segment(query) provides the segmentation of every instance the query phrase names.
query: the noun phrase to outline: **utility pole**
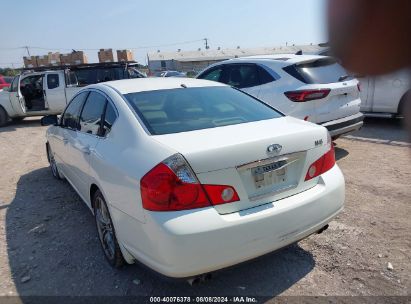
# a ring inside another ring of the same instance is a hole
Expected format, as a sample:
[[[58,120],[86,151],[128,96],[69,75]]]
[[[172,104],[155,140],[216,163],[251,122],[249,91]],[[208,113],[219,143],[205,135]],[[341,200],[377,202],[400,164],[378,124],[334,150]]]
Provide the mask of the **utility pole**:
[[[27,52],[29,57],[31,57],[30,53],[29,48],[28,46],[24,46],[24,48],[25,48]]]
[[[202,39],[205,41],[205,48],[206,50],[209,49],[208,40],[210,39],[207,38]]]

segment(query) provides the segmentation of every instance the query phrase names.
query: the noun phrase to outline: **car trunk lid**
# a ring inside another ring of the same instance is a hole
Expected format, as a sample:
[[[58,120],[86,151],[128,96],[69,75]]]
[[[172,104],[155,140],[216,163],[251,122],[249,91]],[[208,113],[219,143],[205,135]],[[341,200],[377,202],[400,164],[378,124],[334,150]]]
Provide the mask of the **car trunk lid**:
[[[358,85],[358,80],[352,80],[347,82],[322,85],[318,86],[331,89],[329,95],[325,98],[313,101],[315,105],[316,113],[316,123],[322,123],[338,119],[357,114],[360,110],[361,102],[359,94]]]
[[[275,119],[203,130],[165,135],[153,136],[155,140],[181,153],[186,159],[202,184],[230,185],[234,187],[239,195],[241,201],[232,203],[215,206],[217,212],[224,214],[239,211],[277,200],[306,190],[314,186],[317,181],[303,182],[308,167],[307,156],[311,159],[313,149],[324,147],[327,141],[327,132],[325,128],[306,122],[289,117],[283,117]],[[319,158],[324,151],[316,152]]]

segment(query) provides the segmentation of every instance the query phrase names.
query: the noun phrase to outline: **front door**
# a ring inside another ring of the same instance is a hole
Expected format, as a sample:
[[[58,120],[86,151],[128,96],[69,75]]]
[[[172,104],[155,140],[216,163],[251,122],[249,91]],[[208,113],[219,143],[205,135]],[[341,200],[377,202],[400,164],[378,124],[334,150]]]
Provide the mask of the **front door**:
[[[9,92],[9,96],[11,104],[14,110],[20,115],[24,116],[26,112],[26,110],[24,98],[20,90],[20,80],[21,76],[16,76],[13,80]]]
[[[258,66],[255,64],[228,64],[224,66],[224,70],[222,82],[239,89],[257,98],[259,94],[260,90],[260,84]]]
[[[73,183],[75,178],[74,171],[70,164],[72,163],[71,158],[72,158],[70,144],[74,142],[72,138],[75,138],[79,127],[79,118],[80,112],[86,99],[88,95],[88,92],[84,92],[75,96],[64,112],[61,119],[60,123],[60,127],[52,139],[54,143],[50,143],[52,147],[54,155],[58,165],[59,169],[70,182]]]

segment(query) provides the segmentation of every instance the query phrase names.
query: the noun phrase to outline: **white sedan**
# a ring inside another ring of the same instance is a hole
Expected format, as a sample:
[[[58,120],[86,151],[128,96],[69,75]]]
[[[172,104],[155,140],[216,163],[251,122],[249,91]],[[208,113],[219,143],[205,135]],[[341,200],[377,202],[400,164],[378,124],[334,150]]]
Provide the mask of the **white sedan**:
[[[43,125],[54,124],[47,131],[47,151],[53,175],[57,178],[66,178],[94,214],[101,243],[107,260],[115,267],[138,260],[153,269],[169,277],[190,277],[210,272],[257,257],[295,242],[323,229],[343,208],[345,191],[343,175],[335,162],[334,149],[327,131],[324,127],[286,116],[249,95],[228,86],[211,81],[179,78],[153,78],[116,81],[89,86],[78,93],[72,100],[58,122],[56,116],[48,116],[42,119]]]

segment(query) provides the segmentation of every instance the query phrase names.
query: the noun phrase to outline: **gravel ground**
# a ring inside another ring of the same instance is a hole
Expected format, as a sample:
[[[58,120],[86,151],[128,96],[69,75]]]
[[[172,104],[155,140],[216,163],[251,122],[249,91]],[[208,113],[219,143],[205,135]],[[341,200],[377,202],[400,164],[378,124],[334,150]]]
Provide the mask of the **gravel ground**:
[[[410,295],[411,285],[411,155],[409,147],[406,143],[407,137],[399,122],[394,120],[367,120],[365,128],[359,132],[336,141],[337,158],[346,178],[346,208],[322,235],[316,235],[284,249],[249,262],[215,273],[211,281],[192,287],[184,281],[166,279],[139,265],[130,265],[121,270],[113,270],[106,262],[99,245],[92,215],[67,183],[53,179],[49,170],[44,148],[45,138],[45,128],[41,127],[37,118],[0,128],[0,295],[169,295],[240,295],[273,297],[277,295],[383,295],[387,296]]]

